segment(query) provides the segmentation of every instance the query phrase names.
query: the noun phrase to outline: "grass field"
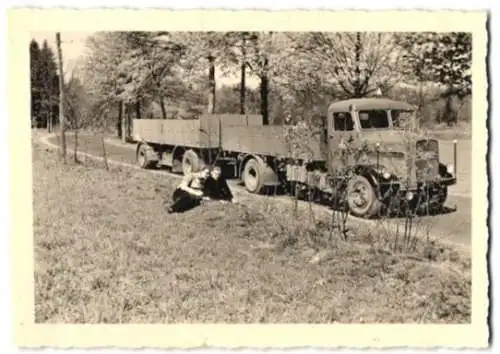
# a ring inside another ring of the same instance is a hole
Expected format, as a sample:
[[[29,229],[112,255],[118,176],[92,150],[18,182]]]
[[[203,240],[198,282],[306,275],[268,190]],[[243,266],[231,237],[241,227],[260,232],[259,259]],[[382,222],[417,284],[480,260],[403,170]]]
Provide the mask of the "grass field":
[[[312,222],[307,211],[292,217],[290,205],[280,205],[264,198],[252,201],[241,199],[239,204],[209,204],[183,214],[168,215],[163,208],[178,180],[145,172],[114,167],[108,172],[98,163],[87,160],[80,165],[60,163],[54,151],[34,143],[33,152],[34,196],[35,292],[35,322],[64,323],[173,323],[212,322],[247,323],[367,323],[371,322],[400,323],[466,323],[470,321],[471,271],[470,254],[439,244],[429,245],[421,244],[411,257],[393,254],[374,245],[367,228],[360,226],[348,241],[326,242],[327,223],[318,217]],[[320,262],[311,262],[319,250]]]

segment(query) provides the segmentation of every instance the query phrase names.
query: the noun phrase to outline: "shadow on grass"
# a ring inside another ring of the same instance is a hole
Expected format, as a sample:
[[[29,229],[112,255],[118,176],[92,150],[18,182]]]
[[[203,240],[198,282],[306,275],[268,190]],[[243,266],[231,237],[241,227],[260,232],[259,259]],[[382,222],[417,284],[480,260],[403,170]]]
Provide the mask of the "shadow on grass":
[[[438,209],[431,209],[427,210],[423,209],[424,210],[418,210],[414,212],[414,216],[419,217],[432,216],[436,216],[445,215],[453,213],[457,211],[457,207],[453,207],[443,206],[442,208]],[[403,211],[395,211],[387,216],[391,218],[392,219],[403,219],[407,217]]]
[[[417,217],[436,216],[451,214],[457,211],[456,207],[443,206],[442,208],[421,208],[412,210],[413,215]],[[301,202],[310,202],[327,208],[334,211],[341,212],[345,210],[341,204],[334,205],[331,199],[327,197],[321,196],[309,200],[307,196],[303,196],[298,198]],[[265,196],[279,196],[292,197],[292,195],[286,187],[267,187],[259,194]],[[407,216],[403,210],[399,209],[400,210],[394,210],[374,219],[405,219]],[[242,188],[245,188],[243,181],[234,178],[230,180],[236,181],[235,185]]]

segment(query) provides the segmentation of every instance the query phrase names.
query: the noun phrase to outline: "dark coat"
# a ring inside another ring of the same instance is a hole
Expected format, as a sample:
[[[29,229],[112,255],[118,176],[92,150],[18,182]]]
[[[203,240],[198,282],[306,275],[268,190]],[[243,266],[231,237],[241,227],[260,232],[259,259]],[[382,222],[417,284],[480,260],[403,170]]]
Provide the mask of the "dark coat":
[[[216,180],[210,176],[205,181],[203,189],[204,195],[212,199],[221,200],[231,201],[233,199],[233,195],[229,187],[225,178],[221,176]]]

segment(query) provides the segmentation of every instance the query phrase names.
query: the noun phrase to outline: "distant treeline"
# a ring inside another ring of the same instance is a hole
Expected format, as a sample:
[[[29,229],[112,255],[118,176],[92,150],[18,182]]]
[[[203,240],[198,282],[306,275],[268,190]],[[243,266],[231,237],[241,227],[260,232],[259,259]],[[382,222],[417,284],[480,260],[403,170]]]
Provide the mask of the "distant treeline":
[[[59,113],[59,77],[57,71],[57,65],[54,53],[45,40],[41,47],[36,40],[31,40],[30,45],[31,103],[31,120],[32,126],[47,128],[57,124]]]
[[[120,135],[130,135],[131,118],[179,118],[188,119],[200,113],[237,113],[262,114],[265,124],[281,124],[287,116],[293,121],[308,120],[325,114],[328,104],[336,100],[379,95],[409,102],[420,107],[420,120],[425,126],[440,123],[454,124],[460,121],[471,121],[471,89],[472,37],[470,33],[464,33],[288,32],[117,32],[97,32],[86,40],[87,55],[81,59],[79,71],[65,85],[68,122],[74,127],[84,127],[115,130]],[[30,44],[32,75],[32,117],[43,125],[57,117],[57,76],[53,54],[44,42],[41,50],[36,42]],[[218,86],[215,78],[228,75],[239,77],[241,83],[231,86]],[[255,90],[247,87],[246,80],[249,75],[257,79],[258,86]]]

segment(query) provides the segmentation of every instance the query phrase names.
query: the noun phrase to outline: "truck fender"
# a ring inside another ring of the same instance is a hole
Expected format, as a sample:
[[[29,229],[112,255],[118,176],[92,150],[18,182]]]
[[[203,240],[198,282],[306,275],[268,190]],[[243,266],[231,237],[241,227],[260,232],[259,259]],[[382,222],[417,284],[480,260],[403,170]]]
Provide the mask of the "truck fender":
[[[451,178],[454,176],[448,172],[447,167],[446,165],[440,162],[439,165],[439,173],[441,177],[447,178]],[[456,171],[455,172],[456,174]]]
[[[172,159],[171,164],[173,164],[175,159],[178,158],[179,161],[182,161],[183,155],[186,149],[184,147],[180,146],[174,146],[173,150],[172,148],[171,159]]]
[[[258,162],[260,171],[259,171],[262,178],[262,184],[265,186],[278,186],[281,184],[278,177],[274,171],[261,156],[249,154],[244,157],[240,166],[239,171],[239,175],[242,176],[244,169],[246,164],[249,160],[254,159]]]
[[[379,181],[380,177],[378,172],[376,171],[374,167],[370,166],[362,165],[361,166],[357,166],[354,170],[355,173],[368,179],[368,180],[373,187],[378,198],[380,198],[381,197],[379,185]]]

